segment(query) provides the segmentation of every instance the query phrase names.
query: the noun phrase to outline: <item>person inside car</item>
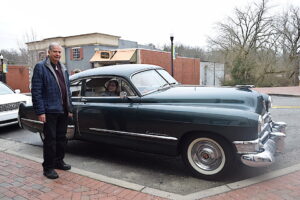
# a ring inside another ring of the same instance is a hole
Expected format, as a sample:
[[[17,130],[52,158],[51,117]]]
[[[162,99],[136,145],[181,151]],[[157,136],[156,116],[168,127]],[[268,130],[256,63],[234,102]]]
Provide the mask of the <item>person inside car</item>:
[[[105,92],[102,93],[101,96],[118,96],[120,95],[119,88],[119,84],[117,80],[109,80],[109,81],[105,83],[105,90],[106,88]]]

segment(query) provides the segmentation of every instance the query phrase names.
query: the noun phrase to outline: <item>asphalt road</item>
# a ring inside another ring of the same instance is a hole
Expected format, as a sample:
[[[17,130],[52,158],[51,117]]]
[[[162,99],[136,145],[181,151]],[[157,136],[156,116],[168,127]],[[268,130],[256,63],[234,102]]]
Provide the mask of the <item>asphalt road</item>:
[[[274,121],[284,121],[288,124],[285,153],[281,154],[276,157],[276,163],[269,167],[263,168],[252,168],[241,165],[236,166],[235,170],[229,174],[227,180],[217,181],[208,181],[195,178],[187,171],[180,157],[170,157],[151,154],[132,151],[111,146],[103,145],[80,141],[69,141],[67,150],[66,161],[75,167],[96,173],[157,189],[165,191],[184,195],[195,192],[241,180],[300,163],[300,150],[299,146],[300,142],[300,125],[299,121],[300,111],[300,97],[285,97],[273,96],[273,107],[271,113]],[[42,144],[38,135],[22,129],[17,126],[0,128],[0,138],[20,142],[20,145],[9,146],[10,149],[41,158],[42,158]]]

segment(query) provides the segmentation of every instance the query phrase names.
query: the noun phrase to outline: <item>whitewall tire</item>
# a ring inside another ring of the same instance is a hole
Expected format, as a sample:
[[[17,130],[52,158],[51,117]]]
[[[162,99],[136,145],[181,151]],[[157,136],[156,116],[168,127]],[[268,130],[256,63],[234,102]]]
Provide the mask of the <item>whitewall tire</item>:
[[[187,138],[184,142],[183,147],[182,156],[185,163],[192,172],[194,174],[199,177],[206,179],[216,179],[222,176],[229,170],[232,165],[234,156],[232,149],[226,140],[218,136],[214,136],[204,135],[196,134],[198,135],[193,135]]]

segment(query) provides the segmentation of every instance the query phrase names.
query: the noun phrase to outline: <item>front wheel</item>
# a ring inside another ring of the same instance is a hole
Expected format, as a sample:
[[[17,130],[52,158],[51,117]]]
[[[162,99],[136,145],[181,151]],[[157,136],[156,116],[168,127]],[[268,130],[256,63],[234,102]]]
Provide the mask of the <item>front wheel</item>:
[[[234,152],[226,140],[218,136],[202,135],[195,134],[189,137],[184,141],[182,151],[182,156],[183,160],[189,169],[191,169],[192,173],[198,177],[206,179],[217,179],[225,175],[233,164]]]

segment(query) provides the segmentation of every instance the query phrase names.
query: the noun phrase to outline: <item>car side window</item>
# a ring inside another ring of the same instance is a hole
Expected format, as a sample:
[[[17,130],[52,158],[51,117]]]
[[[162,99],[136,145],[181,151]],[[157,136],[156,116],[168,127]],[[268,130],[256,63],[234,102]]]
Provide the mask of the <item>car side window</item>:
[[[83,81],[74,81],[76,82],[72,82],[70,85],[70,87],[71,95],[72,97],[81,96],[82,82]]]
[[[110,79],[108,78],[93,78],[89,79],[86,79],[85,89],[84,96],[89,97],[97,97],[101,96],[101,95],[105,90],[105,83]]]
[[[97,77],[95,78],[86,79],[85,82],[85,86],[84,95],[82,96],[91,97],[106,97],[110,96],[110,97],[114,96],[116,97],[120,96],[120,91],[124,91],[126,92],[128,96],[135,96],[135,93],[131,86],[124,80],[122,78],[116,77]]]

